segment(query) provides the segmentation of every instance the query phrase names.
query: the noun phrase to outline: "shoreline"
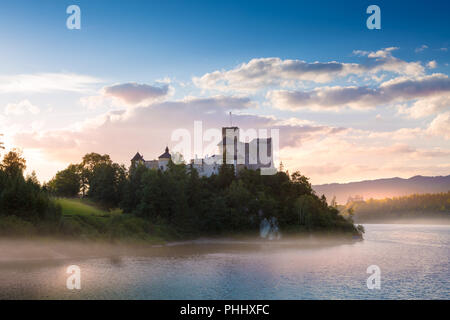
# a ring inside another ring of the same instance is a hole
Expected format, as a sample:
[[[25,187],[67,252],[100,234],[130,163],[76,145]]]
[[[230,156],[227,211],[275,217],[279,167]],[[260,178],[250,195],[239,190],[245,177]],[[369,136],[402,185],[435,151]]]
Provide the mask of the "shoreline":
[[[393,219],[392,221],[388,220],[372,220],[358,221],[354,221],[355,224],[360,224],[364,225],[369,224],[395,224],[402,225],[400,224],[409,225],[425,225],[432,226],[430,225],[438,226],[443,225],[447,226],[450,225],[450,219],[435,219],[437,220],[429,219],[423,219],[425,220],[419,219]]]
[[[235,238],[231,237],[211,238],[200,238],[189,240],[167,242],[163,244],[155,244],[142,242],[130,243],[123,242],[115,243],[100,240],[92,241],[75,239],[29,238],[0,238],[0,267],[11,264],[34,263],[55,263],[70,260],[109,259],[120,261],[121,258],[134,257],[154,257],[172,255],[177,256],[241,251],[256,251],[260,252],[281,249],[310,249],[352,244],[358,241],[342,237],[323,237],[315,235],[296,237],[288,237],[278,240],[267,240],[259,238]]]

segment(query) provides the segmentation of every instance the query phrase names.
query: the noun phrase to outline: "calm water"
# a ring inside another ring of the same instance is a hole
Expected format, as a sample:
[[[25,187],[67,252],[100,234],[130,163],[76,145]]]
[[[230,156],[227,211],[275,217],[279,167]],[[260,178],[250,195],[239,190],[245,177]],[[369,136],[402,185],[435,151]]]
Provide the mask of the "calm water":
[[[61,261],[36,264],[25,263],[10,265],[0,265],[0,298],[20,298],[43,299],[67,298],[72,299],[237,299],[437,299],[450,299],[450,226],[408,225],[366,225],[365,240],[357,243],[314,248],[303,248],[291,243],[261,244],[237,243],[193,244],[172,246],[153,256]],[[80,266],[82,289],[78,291],[67,291],[65,268],[72,263]],[[369,265],[378,265],[381,270],[381,290],[368,290],[366,284],[367,275],[366,270]]]

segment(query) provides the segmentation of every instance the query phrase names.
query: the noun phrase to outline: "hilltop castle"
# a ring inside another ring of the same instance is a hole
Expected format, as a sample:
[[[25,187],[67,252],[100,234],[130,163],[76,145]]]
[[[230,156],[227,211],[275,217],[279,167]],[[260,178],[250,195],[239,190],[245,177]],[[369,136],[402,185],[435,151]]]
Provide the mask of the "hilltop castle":
[[[166,147],[165,152],[161,155],[158,158],[158,160],[154,160],[146,161],[140,153],[138,151],[136,154],[131,160],[132,166],[134,166],[139,163],[144,164],[147,168],[152,169],[158,169],[163,171],[167,169],[168,164],[171,159],[171,154],[169,153],[169,149],[170,148]]]
[[[254,170],[260,169],[265,170],[265,174],[272,174],[276,172],[273,159],[273,151],[272,138],[258,138],[254,139],[249,142],[240,142],[239,127],[222,127],[222,141],[217,145],[219,149],[219,154],[199,159],[192,159],[190,163],[198,172],[200,176],[205,176],[209,177],[213,174],[218,174],[220,166],[224,163],[234,165],[236,173],[243,168]],[[166,170],[168,163],[172,160],[172,156],[169,152],[169,148],[166,147],[165,152],[159,156],[157,160],[153,160],[147,161],[138,151],[131,161],[132,167],[140,163],[151,169]]]

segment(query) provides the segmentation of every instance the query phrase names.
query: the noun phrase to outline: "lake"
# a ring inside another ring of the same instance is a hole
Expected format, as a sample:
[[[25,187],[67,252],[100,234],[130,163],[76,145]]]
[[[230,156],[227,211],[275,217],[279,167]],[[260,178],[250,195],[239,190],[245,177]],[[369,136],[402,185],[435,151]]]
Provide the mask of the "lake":
[[[418,225],[366,225],[365,241],[344,244],[307,246],[291,241],[264,242],[256,241],[199,241],[154,248],[147,254],[137,255],[133,253],[107,258],[47,260],[0,263],[0,299],[232,299],[450,299],[450,226]],[[81,290],[67,290],[66,285],[66,267],[75,264],[81,268]],[[369,265],[377,265],[381,271],[381,288],[369,290],[365,282],[370,275],[366,272]]]

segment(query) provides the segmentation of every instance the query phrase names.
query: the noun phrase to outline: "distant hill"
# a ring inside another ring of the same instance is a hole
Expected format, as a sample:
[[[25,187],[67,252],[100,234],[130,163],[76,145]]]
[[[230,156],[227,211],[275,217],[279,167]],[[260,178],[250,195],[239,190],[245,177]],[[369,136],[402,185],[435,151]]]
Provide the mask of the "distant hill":
[[[381,179],[347,183],[342,184],[337,183],[318,185],[313,185],[313,188],[319,196],[324,194],[329,202],[336,195],[336,201],[340,204],[345,204],[349,197],[361,196],[366,200],[370,198],[379,199],[389,197],[403,196],[418,193],[433,193],[450,191],[450,175],[446,176],[437,176],[433,177],[419,176],[415,176],[408,179],[394,178]]]
[[[352,210],[353,214],[353,220],[357,223],[398,223],[431,224],[450,224],[450,191],[446,192],[425,194],[417,194],[392,198],[386,198],[377,200],[373,199],[362,201],[351,202],[346,205],[338,206],[342,214],[346,217]]]

